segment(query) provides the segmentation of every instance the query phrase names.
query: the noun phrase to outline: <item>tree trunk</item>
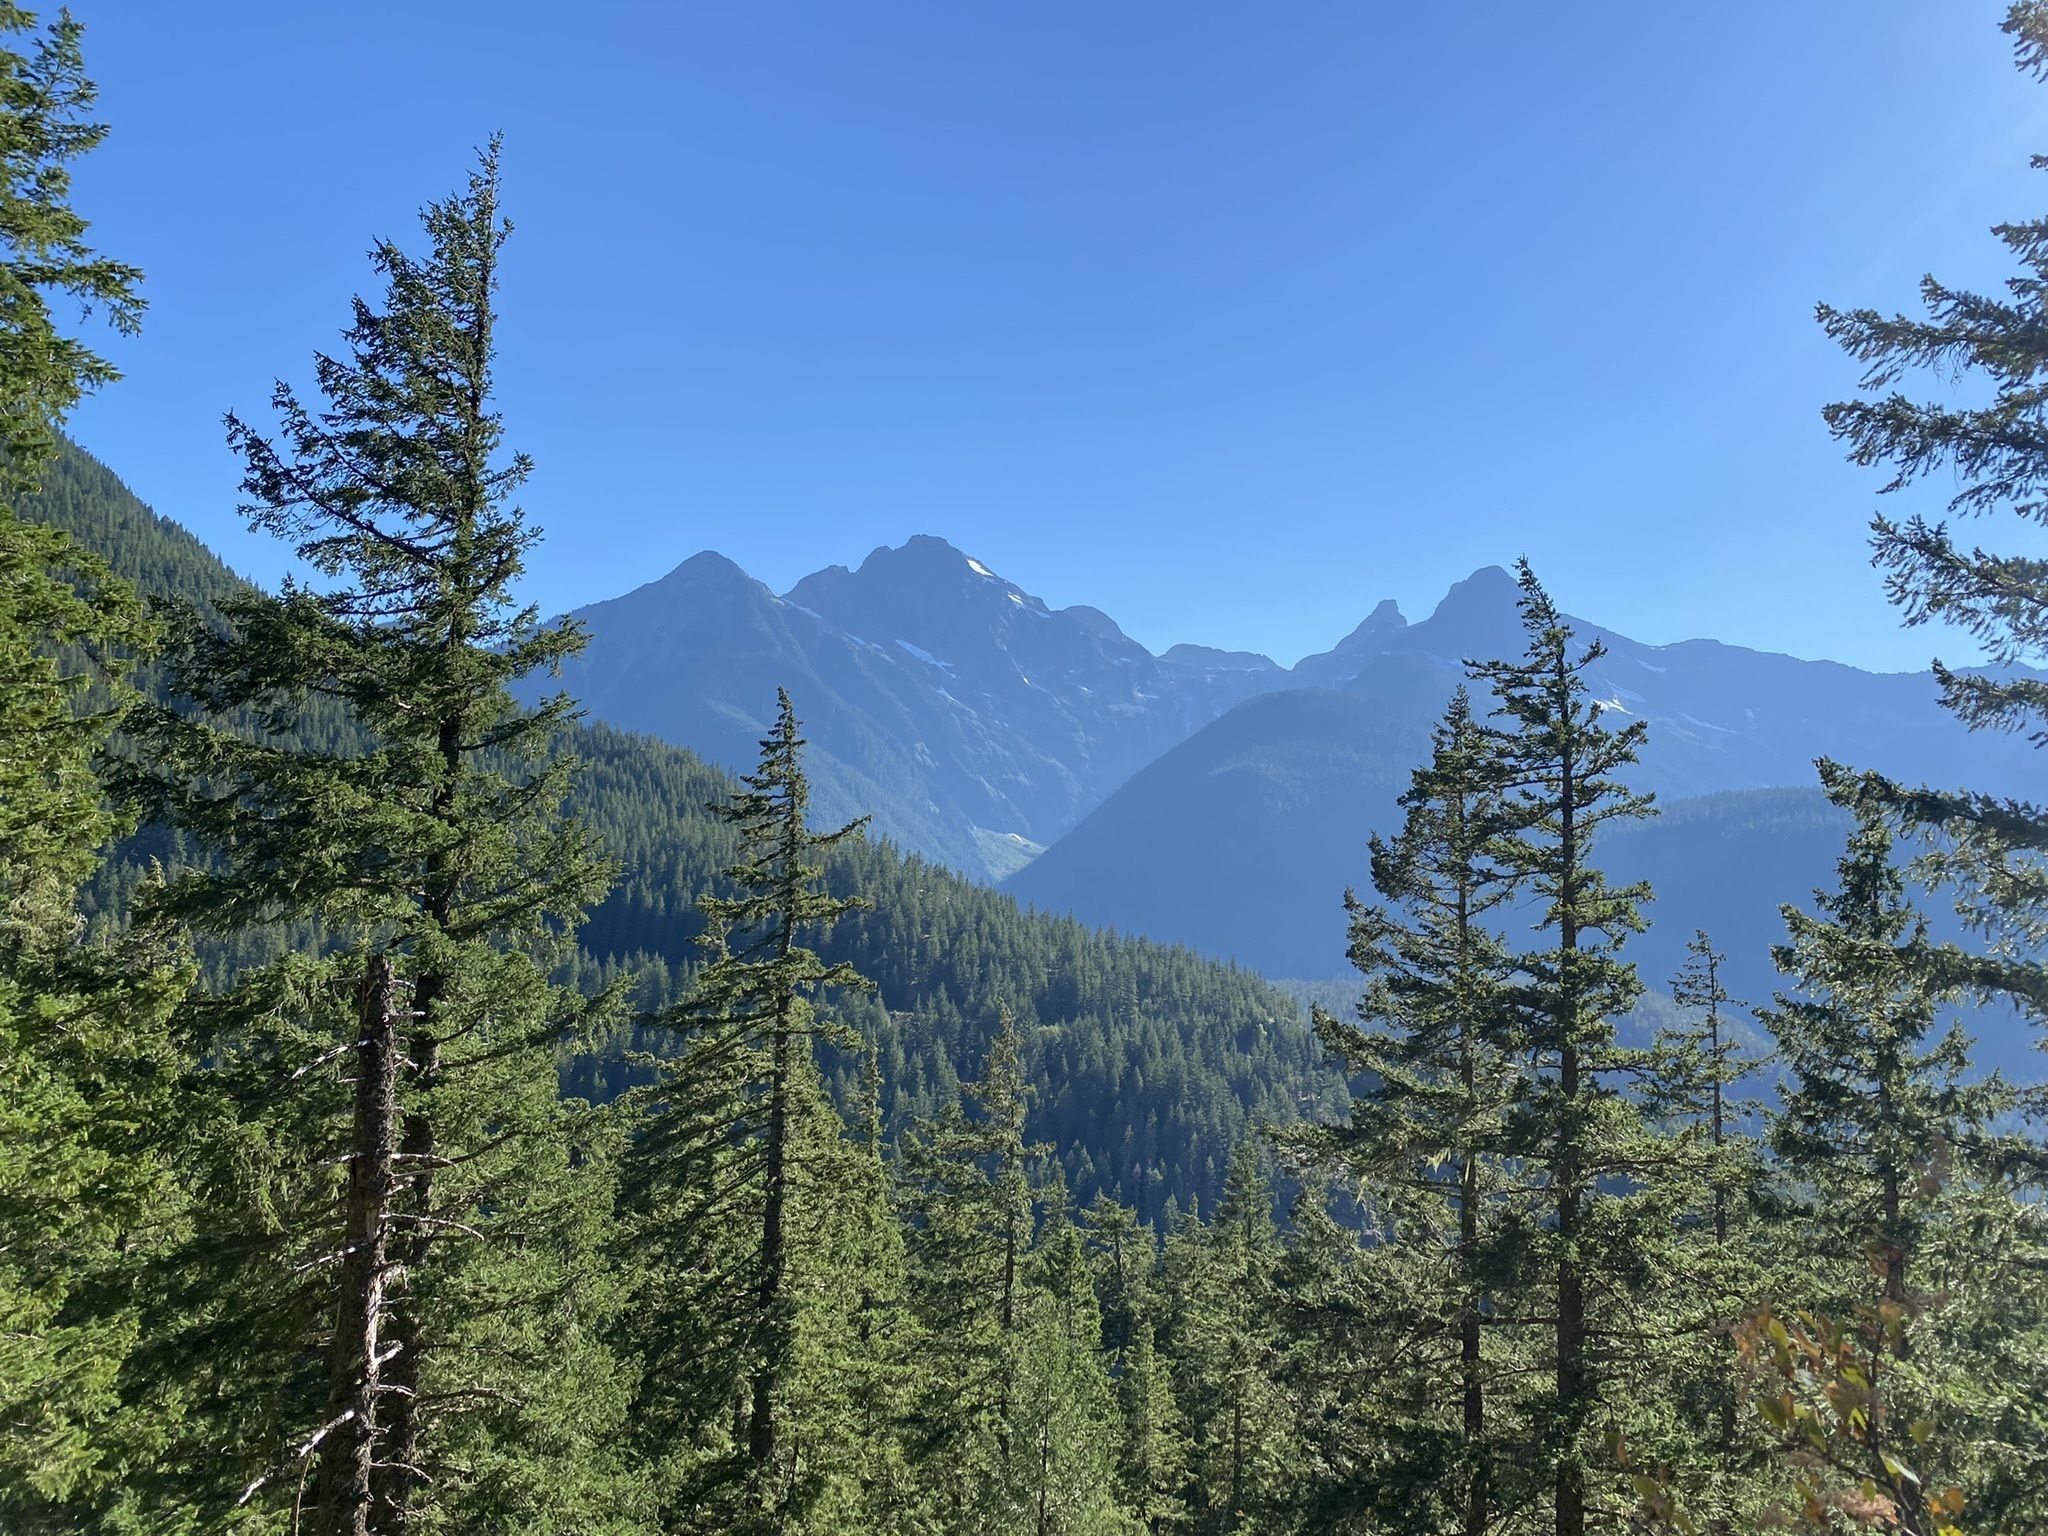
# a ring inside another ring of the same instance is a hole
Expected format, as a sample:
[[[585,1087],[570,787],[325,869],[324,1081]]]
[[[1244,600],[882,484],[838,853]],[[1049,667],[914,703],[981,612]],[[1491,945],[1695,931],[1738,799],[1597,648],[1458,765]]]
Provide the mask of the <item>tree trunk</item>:
[[[358,990],[354,1104],[345,1203],[345,1245],[339,1273],[340,1292],[330,1363],[329,1418],[341,1421],[324,1445],[314,1491],[315,1529],[327,1536],[371,1536],[374,1482],[381,1389],[379,1359],[384,1321],[397,1111],[397,1051],[393,972],[387,956],[373,956]]]
[[[422,1459],[423,1424],[418,1406],[426,1331],[414,1285],[424,1270],[433,1238],[430,1222],[435,1181],[433,1161],[436,1145],[432,1122],[422,1110],[407,1114],[399,1149],[406,1193],[399,1219],[410,1227],[400,1249],[402,1262],[395,1272],[405,1282],[391,1309],[390,1334],[392,1342],[387,1378],[393,1393],[377,1480],[385,1530],[395,1533],[405,1530]],[[430,1026],[417,1029],[410,1043],[414,1081],[423,1089],[431,1084],[439,1069],[439,1042]],[[425,1025],[435,1013],[444,981],[431,971],[419,978],[414,991],[415,1019]]]
[[[749,1455],[760,1471],[773,1462],[777,1444],[776,1404],[787,1346],[784,1315],[785,1219],[791,1033],[787,1003],[778,1013],[771,1045],[771,1074],[764,1174],[765,1184],[757,1303],[762,1342],[753,1379],[748,1434]]]
[[[1488,1467],[1485,1457],[1482,1365],[1481,1299],[1475,1273],[1478,1242],[1478,1155],[1468,1147],[1462,1157],[1459,1202],[1459,1251],[1462,1291],[1460,1299],[1460,1360],[1463,1427],[1467,1451],[1472,1460],[1466,1494],[1464,1536],[1484,1536],[1488,1523]],[[1461,1025],[1460,1070],[1467,1114],[1476,1112],[1476,1053],[1479,1048],[1473,1037],[1473,1021],[1467,1017]],[[1461,971],[1470,976],[1472,927],[1470,891],[1462,879],[1457,894],[1457,926]],[[1466,840],[1465,804],[1462,798],[1457,803],[1459,846]]]
[[[414,1285],[426,1269],[433,1233],[436,1139],[434,1125],[422,1107],[407,1115],[400,1149],[407,1192],[403,1215],[412,1219],[403,1250],[403,1286],[392,1307],[390,1378],[394,1399],[379,1480],[390,1533],[407,1527],[413,1492],[421,1475],[423,1426],[418,1406],[426,1331]],[[440,1072],[441,1004],[449,980],[439,969],[427,968],[417,978],[413,992],[413,1023],[409,1066],[423,1096]],[[435,743],[441,771],[432,802],[433,814],[445,826],[454,818],[462,758],[462,721],[452,713],[440,719]],[[455,877],[445,852],[436,850],[427,860],[421,903],[424,916],[443,934],[448,930],[456,905]],[[445,648],[452,652],[465,641],[459,623],[447,635]]]
[[[1465,1291],[1461,1300],[1460,1339],[1463,1425],[1468,1455],[1473,1458],[1468,1485],[1464,1528],[1465,1536],[1484,1536],[1488,1523],[1488,1470],[1484,1457],[1484,1405],[1481,1366],[1481,1301],[1470,1276],[1477,1244],[1477,1158],[1468,1152],[1463,1161],[1460,1203],[1460,1248],[1466,1271]],[[1468,1060],[1466,1068],[1469,1088],[1471,1068]]]
[[[1575,822],[1577,782],[1575,764],[1568,748],[1559,765],[1559,994],[1554,1022],[1559,1030],[1559,1086],[1562,1116],[1553,1171],[1556,1187],[1559,1258],[1556,1336],[1556,1401],[1561,1431],[1556,1472],[1555,1536],[1583,1536],[1585,1528],[1585,1480],[1580,1441],[1590,1391],[1585,1372],[1585,1320],[1580,1261],[1575,1249],[1579,1226],[1583,1171],[1577,1119],[1581,1089],[1577,1040],[1579,1006],[1575,960],[1580,938],[1576,903],[1580,850]]]

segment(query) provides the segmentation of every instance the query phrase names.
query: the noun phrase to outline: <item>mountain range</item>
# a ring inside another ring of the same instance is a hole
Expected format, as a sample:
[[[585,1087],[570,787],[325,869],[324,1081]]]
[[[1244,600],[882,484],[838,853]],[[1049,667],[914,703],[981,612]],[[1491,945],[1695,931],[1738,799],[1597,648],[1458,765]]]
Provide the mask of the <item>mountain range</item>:
[[[576,612],[591,640],[564,680],[595,718],[678,743],[734,769],[751,762],[779,686],[789,688],[807,728],[820,818],[871,815],[880,835],[1043,907],[1243,962],[1273,976],[1324,977],[1342,969],[1341,891],[1365,881],[1365,838],[1394,828],[1397,799],[1468,659],[1514,656],[1522,649],[1515,580],[1498,565],[1478,569],[1414,624],[1386,599],[1331,648],[1284,668],[1263,655],[1182,642],[1155,656],[1096,607],[1053,608],[941,539],[924,535],[872,553],[856,568],[829,565],[779,595],[718,554],[698,554],[658,581]],[[1940,707],[1930,673],[1881,674],[1703,639],[1654,646],[1576,617],[1578,635],[1605,647],[1589,678],[1605,709],[1650,724],[1635,783],[1659,796],[1664,815],[1613,838],[1617,871],[1653,876],[1666,893],[1657,930],[1637,948],[1647,974],[1660,978],[1695,925],[1742,942],[1741,979],[1766,989],[1778,906],[1829,880],[1841,822],[1814,789],[1813,760],[1826,755],[1911,779],[2027,794],[2038,760],[2023,740],[1965,730]]]
[[[1464,674],[1463,659],[1518,655],[1522,644],[1512,577],[1491,567],[1454,586],[1427,621],[1403,626],[1384,610],[1332,651],[1296,666],[1323,684],[1247,700],[1146,767],[1007,885],[1028,902],[1236,958],[1276,976],[1330,975],[1344,951],[1341,891],[1366,879],[1365,839],[1398,826],[1397,797],[1428,750],[1428,730]],[[2039,761],[2023,739],[1968,731],[1938,706],[1931,674],[1878,674],[1703,640],[1649,646],[1585,620],[1569,620],[1580,636],[1606,648],[1588,675],[1593,692],[1618,719],[1645,719],[1649,727],[1633,782],[1658,796],[1660,816],[1610,832],[1607,860],[1615,876],[1648,879],[1659,893],[1650,933],[1631,948],[1650,981],[1669,976],[1694,928],[1707,927],[1731,953],[1736,986],[1760,1000],[1775,983],[1767,947],[1783,933],[1777,908],[1831,882],[1844,822],[1815,789],[1814,759],[1828,756],[1914,781],[1964,784],[2002,794],[2027,795]]]
[[[1222,1123],[1265,1095],[1320,1093],[1309,1041],[1276,1025],[1276,1000],[1183,952],[1117,948],[1174,977],[1137,1006],[1094,958],[1077,968],[970,954],[976,942],[1008,955],[1019,918],[1038,951],[1106,942],[1037,918],[916,856],[951,865],[1043,912],[1315,983],[1343,972],[1343,889],[1365,883],[1367,837],[1396,826],[1397,798],[1467,657],[1513,655],[1521,646],[1512,579],[1491,566],[1453,587],[1426,620],[1412,624],[1384,601],[1331,649],[1284,669],[1263,656],[1182,643],[1155,657],[1095,608],[1053,609],[939,539],[919,538],[848,568],[829,566],[780,595],[708,552],[624,597],[579,611],[592,640],[565,680],[596,720],[666,739],[731,768],[751,767],[778,686],[788,686],[806,720],[820,818],[868,814],[909,860],[878,848],[864,878],[891,882],[890,931],[849,937],[849,956],[879,975],[903,967],[885,1013],[934,1025],[931,947],[961,944],[955,974],[980,997],[1026,994],[1042,1018],[1100,1009],[1106,1033],[1140,1029],[1157,1055],[1177,1029],[1213,1124],[1158,1153],[1181,1181],[1219,1177]],[[1829,882],[1844,823],[1813,787],[1811,759],[1824,753],[1909,778],[2027,795],[2036,758],[2023,740],[1965,731],[1938,706],[1928,674],[1876,674],[1703,640],[1656,647],[1576,619],[1580,634],[1607,647],[1591,678],[1606,708],[1650,724],[1637,782],[1659,794],[1660,816],[1609,832],[1602,857],[1613,876],[1653,883],[1652,927],[1629,947],[1651,985],[1668,978],[1695,926],[1713,932],[1738,993],[1760,1002],[1776,984],[1767,951],[1783,930],[1778,908]],[[720,864],[702,805],[724,781],[693,758],[602,730],[581,737],[596,794],[628,794],[599,817],[621,841],[626,881],[586,930],[600,968],[658,956],[664,968],[687,963],[690,897]],[[151,592],[208,601],[233,580],[180,528],[150,516],[104,468],[67,449],[43,508]],[[980,1013],[943,1026],[946,1063],[973,1059]],[[905,1110],[943,1089],[923,1049],[900,1058],[920,1083]],[[1079,1073],[1091,1085],[1121,1071],[1095,1040]],[[1048,1095],[1076,1111],[1093,1089],[1046,1081]],[[1257,1069],[1229,1060],[1243,1039],[1256,1040]],[[1169,1028],[1173,996],[1204,999]],[[938,1018],[958,1020],[965,997],[937,1001]],[[1987,1035],[1987,1060],[2023,1059]],[[1249,1036],[1241,1009],[1263,1014]]]
[[[940,539],[919,537],[873,553],[856,569],[827,566],[780,596],[716,553],[699,553],[657,581],[574,613],[591,635],[588,649],[565,668],[564,681],[594,718],[683,745],[728,768],[748,766],[774,709],[776,687],[788,688],[805,723],[820,816],[872,815],[876,831],[896,843],[983,878],[999,878],[1024,864],[1143,767],[1235,702],[1285,677],[1270,661],[1188,649],[1157,658],[1092,607],[1051,608]]]

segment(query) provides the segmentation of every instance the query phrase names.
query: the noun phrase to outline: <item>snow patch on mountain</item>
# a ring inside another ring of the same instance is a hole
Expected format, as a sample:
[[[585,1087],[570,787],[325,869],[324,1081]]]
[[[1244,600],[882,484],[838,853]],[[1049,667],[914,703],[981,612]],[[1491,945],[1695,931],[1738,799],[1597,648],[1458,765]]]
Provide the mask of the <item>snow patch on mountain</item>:
[[[954,670],[952,665],[909,641],[899,638],[895,642],[901,649],[916,659],[951,674]]]

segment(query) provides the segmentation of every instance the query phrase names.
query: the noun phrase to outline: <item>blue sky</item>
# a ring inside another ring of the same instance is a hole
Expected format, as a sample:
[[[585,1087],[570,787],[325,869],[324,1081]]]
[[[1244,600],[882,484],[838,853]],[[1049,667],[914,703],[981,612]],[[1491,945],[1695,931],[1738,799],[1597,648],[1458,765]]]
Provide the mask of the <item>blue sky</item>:
[[[242,528],[220,414],[260,411],[276,375],[306,383],[313,350],[333,345],[374,235],[413,237],[416,206],[458,185],[473,145],[502,129],[514,236],[502,296],[502,402],[512,437],[540,466],[525,504],[548,531],[529,589],[550,610],[614,595],[714,546],[775,586],[920,531],[941,534],[1053,604],[1094,603],[1155,649],[1186,639],[1295,657],[1330,645],[1385,595],[1417,617],[1471,568],[1528,553],[1565,607],[1652,642],[1700,635],[1885,668],[1922,665],[1936,640],[1899,630],[1861,551],[1879,477],[1843,464],[1817,413],[1855,377],[1810,319],[1813,302],[1908,304],[1920,272],[1989,285],[2007,271],[1986,226],[2048,203],[2027,154],[2048,148],[2048,91],[2012,69],[1996,3],[1852,0],[1660,5],[1065,3],[655,4],[206,4],[73,0],[114,136],[78,176],[100,247],[146,268],[152,306],[143,338],[109,347],[128,378],[80,410],[75,431],[150,500],[260,579],[282,570],[281,552]]]

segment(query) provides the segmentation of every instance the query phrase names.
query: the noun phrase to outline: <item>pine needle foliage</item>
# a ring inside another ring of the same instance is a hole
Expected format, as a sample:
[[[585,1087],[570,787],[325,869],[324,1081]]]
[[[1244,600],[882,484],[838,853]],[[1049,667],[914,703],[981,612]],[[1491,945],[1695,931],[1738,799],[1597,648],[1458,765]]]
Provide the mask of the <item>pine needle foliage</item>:
[[[581,916],[611,878],[589,832],[561,811],[577,763],[548,747],[571,710],[565,699],[522,711],[507,685],[572,653],[581,637],[519,605],[511,595],[536,534],[514,500],[531,466],[505,450],[491,391],[502,219],[495,141],[460,192],[423,210],[424,255],[381,241],[371,254],[382,297],[356,300],[341,353],[315,358],[318,407],[282,383],[273,394],[276,438],[230,415],[252,525],[290,544],[306,571],[274,597],[245,591],[220,602],[212,621],[187,612],[174,681],[191,708],[151,710],[136,776],[163,816],[211,854],[168,889],[156,910],[211,935],[294,924],[311,942],[187,1009],[186,1136],[207,1219],[175,1282],[193,1288],[160,1347],[196,1357],[180,1497],[221,1527],[260,1529],[275,1510],[310,1530],[354,1533],[587,1520],[591,1530],[629,1527],[631,1502],[613,1496],[608,1429],[624,1406],[620,1380],[595,1328],[617,1298],[593,1262],[610,1211],[609,1165],[598,1123],[557,1092],[557,1056],[610,1011],[552,980]]]

